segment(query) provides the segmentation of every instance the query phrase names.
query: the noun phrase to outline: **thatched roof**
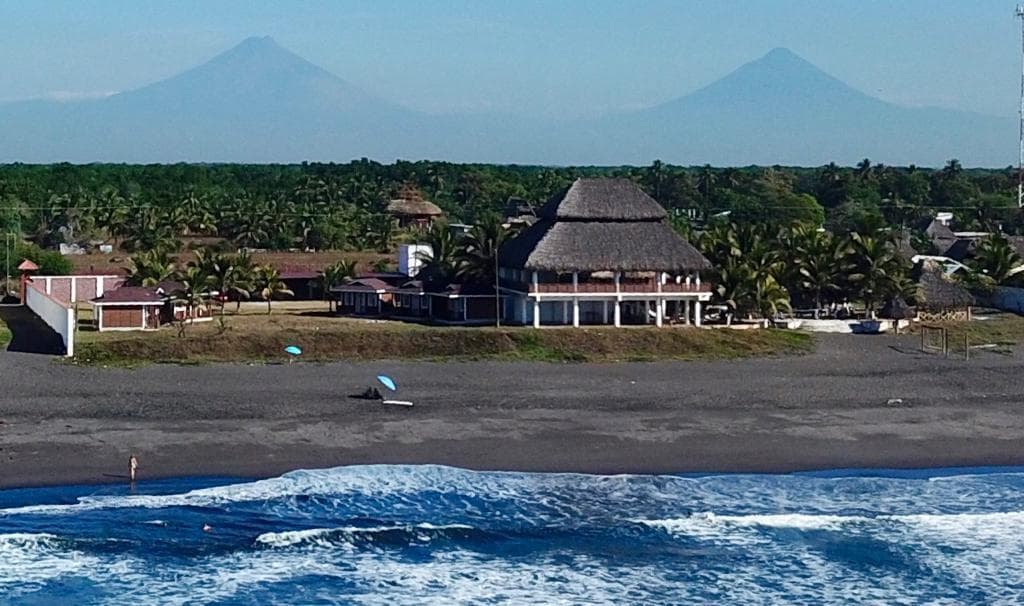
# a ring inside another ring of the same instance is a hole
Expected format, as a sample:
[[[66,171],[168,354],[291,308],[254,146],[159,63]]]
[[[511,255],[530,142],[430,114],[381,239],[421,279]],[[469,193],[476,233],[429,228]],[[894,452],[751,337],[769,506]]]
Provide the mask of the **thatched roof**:
[[[505,215],[508,218],[531,217],[536,217],[536,210],[531,202],[523,198],[512,196],[506,200]]]
[[[911,235],[908,231],[903,231],[895,242],[895,246],[896,254],[901,258],[907,261],[911,260],[920,253],[913,246]]]
[[[552,197],[543,205],[537,213],[539,217],[557,220],[617,221],[657,221],[667,218],[666,210],[631,180],[622,178],[579,178],[568,187]]]
[[[974,305],[974,298],[966,288],[954,279],[948,276],[940,264],[931,260],[925,260],[914,269],[912,276],[917,283],[916,302],[916,307],[923,310],[932,311],[939,311],[963,309]]]
[[[879,317],[887,319],[901,320],[913,318],[916,314],[914,308],[908,305],[902,297],[896,297],[886,302],[879,312]]]
[[[946,225],[934,218],[925,229],[925,234],[931,239],[955,239],[956,237],[953,231]]]
[[[699,251],[677,234],[667,222],[664,209],[632,182],[625,179],[579,179],[569,188],[552,198],[540,211],[540,220],[522,232],[502,247],[500,255],[502,265],[540,271],[662,271],[674,273],[710,268],[710,264]]]
[[[1024,259],[1024,236],[1004,236],[1016,253]]]
[[[443,215],[442,209],[433,203],[424,199],[410,198],[402,198],[400,199],[391,199],[387,207],[387,212],[395,216],[417,217],[422,216],[434,217]]]
[[[941,254],[954,260],[962,262],[968,259],[974,255],[980,242],[977,238],[956,238]]]

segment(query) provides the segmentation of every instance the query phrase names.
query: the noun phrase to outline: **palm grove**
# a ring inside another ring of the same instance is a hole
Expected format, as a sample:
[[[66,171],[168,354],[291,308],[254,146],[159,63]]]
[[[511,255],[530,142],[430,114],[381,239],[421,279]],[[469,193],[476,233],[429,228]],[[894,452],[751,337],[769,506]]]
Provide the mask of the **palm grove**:
[[[820,307],[834,301],[860,301],[870,311],[892,296],[908,294],[910,263],[898,253],[901,240],[923,253],[935,253],[921,229],[936,211],[952,212],[960,229],[1018,234],[1024,226],[1012,195],[1016,170],[965,169],[954,159],[940,169],[882,166],[865,159],[856,166],[715,168],[670,166],[657,161],[646,167],[591,167],[569,168],[479,165],[401,161],[388,165],[365,160],[344,164],[263,165],[0,165],[0,229],[20,244],[9,264],[31,254],[43,259],[51,273],[60,273],[62,258],[42,252],[62,244],[112,243],[131,256],[132,281],[140,283],[175,277],[193,289],[271,300],[285,291],[273,267],[254,267],[243,249],[389,251],[399,242],[428,239],[436,251],[428,266],[430,279],[488,280],[493,274],[493,257],[503,234],[497,219],[511,197],[538,203],[579,176],[624,176],[635,180],[669,210],[678,229],[694,241],[714,265],[718,298],[736,314],[767,317],[792,306]],[[441,207],[450,219],[480,226],[466,237],[439,228],[428,234],[398,228],[386,211],[387,201],[406,187],[414,187]],[[1007,282],[1018,258],[1000,235],[981,245],[973,261],[987,282]],[[188,266],[175,266],[172,258],[197,236],[219,236],[219,244],[203,251]],[[335,284],[356,273],[355,264],[344,262],[324,270],[324,284]]]

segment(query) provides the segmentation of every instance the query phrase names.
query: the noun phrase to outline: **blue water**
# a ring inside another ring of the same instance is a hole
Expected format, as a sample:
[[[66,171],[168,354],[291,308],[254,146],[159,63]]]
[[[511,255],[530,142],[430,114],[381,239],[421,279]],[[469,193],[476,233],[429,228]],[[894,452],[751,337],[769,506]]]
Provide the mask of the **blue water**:
[[[1024,475],[1020,470],[963,470],[905,473],[833,472],[829,474],[688,476],[593,476],[565,474],[482,473],[437,466],[359,466],[292,473],[259,482],[192,479],[140,483],[131,495],[125,487],[68,487],[0,492],[0,602],[16,604],[407,604],[780,604],[1024,604]]]

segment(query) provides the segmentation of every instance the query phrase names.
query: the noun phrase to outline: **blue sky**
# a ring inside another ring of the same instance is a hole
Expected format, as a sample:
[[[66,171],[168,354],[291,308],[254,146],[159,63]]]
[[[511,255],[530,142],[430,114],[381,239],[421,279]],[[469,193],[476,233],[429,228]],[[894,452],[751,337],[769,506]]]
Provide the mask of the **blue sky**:
[[[936,105],[999,115],[1015,115],[1019,82],[1019,25],[1013,17],[1014,3],[991,0],[950,1],[796,0],[634,0],[450,0],[410,1],[280,0],[0,0],[0,99],[85,96],[135,88],[185,70],[253,35],[271,35],[282,45],[364,89],[423,111],[522,111],[555,116],[587,115],[650,105],[688,93],[778,46],[789,48],[839,78],[868,93],[904,105]]]

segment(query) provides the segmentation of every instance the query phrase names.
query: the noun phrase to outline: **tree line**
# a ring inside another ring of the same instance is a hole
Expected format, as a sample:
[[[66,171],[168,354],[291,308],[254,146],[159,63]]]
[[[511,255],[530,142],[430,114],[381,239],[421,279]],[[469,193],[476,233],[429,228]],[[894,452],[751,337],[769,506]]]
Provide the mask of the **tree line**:
[[[444,210],[452,222],[476,223],[489,216],[500,215],[511,197],[538,204],[579,176],[630,177],[669,210],[679,225],[701,227],[717,216],[738,224],[815,224],[835,233],[869,232],[885,226],[919,230],[924,221],[938,211],[951,211],[960,229],[996,230],[1019,234],[1024,228],[1015,200],[1016,170],[965,169],[954,159],[939,169],[885,166],[866,159],[854,166],[713,168],[672,166],[657,161],[646,167],[572,167],[504,166],[401,161],[388,165],[366,160],[342,164],[262,165],[28,165],[0,165],[0,230],[50,250],[62,243],[112,242],[128,253],[156,249],[176,251],[191,237],[216,236],[225,239],[225,251],[243,247],[274,249],[390,250],[404,236],[386,212],[387,201],[412,186]]]

